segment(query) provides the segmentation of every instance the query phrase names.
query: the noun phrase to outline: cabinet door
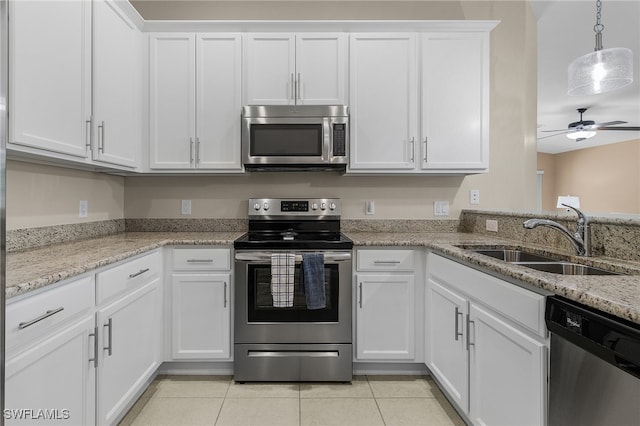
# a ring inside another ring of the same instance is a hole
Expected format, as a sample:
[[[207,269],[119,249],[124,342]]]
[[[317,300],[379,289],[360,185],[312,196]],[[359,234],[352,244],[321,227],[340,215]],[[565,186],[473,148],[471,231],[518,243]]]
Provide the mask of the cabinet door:
[[[195,35],[190,33],[151,34],[150,42],[150,169],[190,169],[194,161],[195,136]]]
[[[486,425],[495,424],[541,425],[545,423],[546,379],[546,348],[544,344],[529,337],[500,318],[481,307],[472,303],[470,310],[470,405],[470,418],[473,423]]]
[[[96,377],[94,361],[95,352],[94,316],[91,315],[23,352],[9,358],[6,363],[5,400],[4,418],[7,425],[31,424],[42,423],[42,419],[55,420],[55,424],[82,425],[95,425],[95,389]]]
[[[245,104],[252,105],[286,105],[295,103],[295,35],[289,34],[267,33],[269,34],[247,34],[245,48],[245,67],[244,72]]]
[[[322,34],[296,34],[296,82],[297,86],[296,103],[302,105],[340,105],[347,104],[346,97],[347,62],[347,34],[339,34],[326,33]]]
[[[161,289],[157,278],[144,286],[98,311],[97,318],[100,335],[100,347],[97,402],[98,407],[97,422],[101,424],[113,424],[154,373],[160,364],[161,345],[160,341],[161,321]]]
[[[230,274],[173,274],[172,281],[172,354],[174,359],[228,359],[230,355]]]
[[[415,325],[414,302],[415,287],[413,275],[370,274],[357,274],[357,282],[356,333],[356,357],[363,360],[368,359],[413,359],[415,355],[415,342],[414,329]]]
[[[11,83],[9,88],[10,128],[10,143],[83,158],[87,157],[87,148],[91,111],[91,2],[83,1],[10,1],[10,67]]]
[[[94,135],[92,150],[94,160],[130,167],[137,167],[142,141],[142,105],[143,37],[139,30],[127,19],[112,0],[95,0],[94,5],[93,75],[94,127],[97,131]]]
[[[427,364],[432,374],[437,378],[448,394],[465,413],[469,411],[468,353],[466,346],[466,336],[465,323],[468,312],[468,304],[465,298],[445,286],[441,285],[432,278],[428,279],[428,308],[426,309],[428,321],[427,327],[428,333]]]
[[[350,75],[349,84],[351,143],[350,169],[377,170],[411,170],[415,168],[415,148],[417,133],[417,96],[416,39],[415,34],[352,34],[350,41]]]
[[[242,107],[241,78],[241,36],[236,34],[196,34],[196,86],[198,91],[197,102],[196,154],[195,163],[198,168],[209,169],[241,170],[240,125],[240,112]]]
[[[488,116],[489,112],[489,41],[487,33],[473,33],[457,34],[423,35],[421,48],[422,82],[421,122],[422,128],[422,168],[436,171],[457,170],[480,171],[488,168],[489,124]]]

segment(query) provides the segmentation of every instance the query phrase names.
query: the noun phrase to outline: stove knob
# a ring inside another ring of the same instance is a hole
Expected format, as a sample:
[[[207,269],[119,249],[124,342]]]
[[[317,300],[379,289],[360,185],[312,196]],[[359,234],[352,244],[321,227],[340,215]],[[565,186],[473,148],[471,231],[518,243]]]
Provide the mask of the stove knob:
[[[324,210],[322,211],[326,210],[326,203],[322,202],[324,203],[321,203],[321,210]]]
[[[314,202],[311,207],[314,211],[318,209],[318,204]]]
[[[262,206],[258,203],[255,203],[253,207],[256,211],[259,211],[261,207]]]
[[[263,205],[263,209],[266,211],[268,211],[270,206],[269,207],[269,203],[265,202]]]
[[[336,205],[334,202],[331,202],[329,206],[330,210],[335,210],[337,206]]]

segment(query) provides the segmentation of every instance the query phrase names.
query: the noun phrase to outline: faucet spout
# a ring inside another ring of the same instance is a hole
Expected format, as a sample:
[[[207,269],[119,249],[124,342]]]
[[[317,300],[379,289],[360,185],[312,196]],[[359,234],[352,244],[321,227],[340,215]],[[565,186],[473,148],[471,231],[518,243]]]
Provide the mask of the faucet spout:
[[[582,256],[590,256],[588,221],[586,215],[574,207],[563,204],[565,206],[575,211],[578,215],[577,228],[575,233],[571,232],[568,228],[557,222],[551,220],[534,218],[528,220],[523,223],[523,227],[527,229],[533,229],[539,226],[546,226],[557,230],[569,239],[576,251],[577,255]]]

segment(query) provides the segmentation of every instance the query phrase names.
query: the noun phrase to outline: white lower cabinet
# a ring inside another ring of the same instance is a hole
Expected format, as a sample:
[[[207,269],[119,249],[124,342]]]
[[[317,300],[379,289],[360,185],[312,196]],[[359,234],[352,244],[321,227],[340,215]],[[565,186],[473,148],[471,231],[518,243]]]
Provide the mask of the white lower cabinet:
[[[4,418],[7,425],[24,425],[38,423],[46,424],[50,423],[72,425],[95,425],[95,390],[94,343],[95,339],[93,315],[89,315],[57,332],[34,346],[8,359],[6,363],[5,398],[5,407]]]
[[[545,424],[548,339],[544,327],[544,296],[517,286],[440,256],[429,253],[427,263],[427,366],[451,399],[474,425],[541,425]],[[521,308],[512,311],[513,306]]]
[[[400,250],[388,249],[376,250],[358,249],[356,256],[355,297],[355,321],[356,325],[355,336],[355,357],[357,361],[368,360],[385,360],[412,361],[421,359],[422,353],[416,352],[416,348],[422,346],[416,341],[421,332],[416,333],[416,323],[422,323],[421,307],[416,305],[416,295],[419,289],[415,275],[414,250]]]
[[[144,387],[160,365],[160,323],[161,291],[160,280],[157,278],[97,311],[98,328],[103,330],[99,341],[98,392],[97,420],[98,424],[112,424],[116,422],[139,391]]]
[[[231,282],[230,259],[231,250],[227,248],[204,248],[172,248],[171,301],[171,359],[176,360],[229,360],[231,356]]]

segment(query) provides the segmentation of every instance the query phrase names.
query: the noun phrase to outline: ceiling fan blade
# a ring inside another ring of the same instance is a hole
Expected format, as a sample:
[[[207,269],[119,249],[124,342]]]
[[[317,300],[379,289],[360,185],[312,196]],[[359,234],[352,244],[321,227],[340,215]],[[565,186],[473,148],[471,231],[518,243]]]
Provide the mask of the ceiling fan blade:
[[[545,139],[548,138],[560,135],[567,133],[568,132],[565,131],[558,133],[541,137],[538,137],[537,140]]]
[[[555,130],[542,130],[539,132],[563,132],[565,133],[569,131],[571,129],[557,129]]]
[[[610,122],[596,123],[590,127],[597,128],[601,128],[616,125],[621,124],[625,124],[628,122],[622,121],[612,121]]]
[[[640,131],[640,126],[618,126],[616,127],[599,127],[598,130],[614,130],[633,131]]]

